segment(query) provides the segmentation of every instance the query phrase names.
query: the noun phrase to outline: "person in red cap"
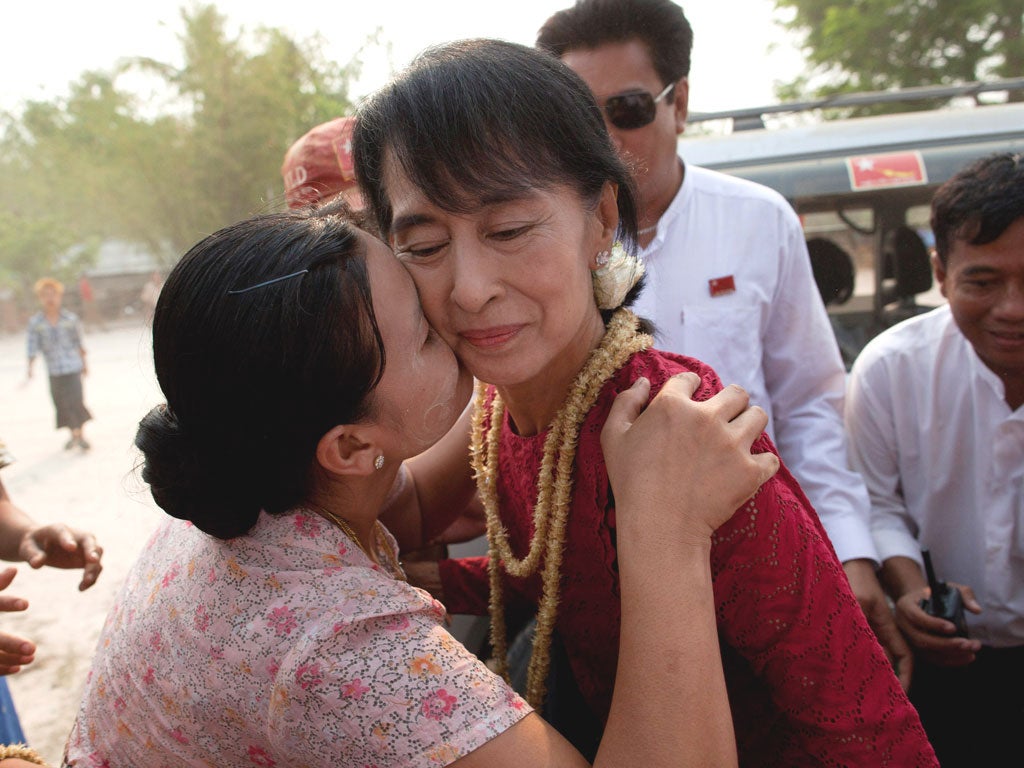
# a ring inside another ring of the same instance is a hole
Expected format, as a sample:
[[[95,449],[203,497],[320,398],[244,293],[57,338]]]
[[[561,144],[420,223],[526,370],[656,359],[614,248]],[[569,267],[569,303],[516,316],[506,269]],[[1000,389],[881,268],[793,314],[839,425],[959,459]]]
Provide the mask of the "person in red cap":
[[[356,182],[351,152],[351,138],[356,118],[347,116],[333,119],[311,129],[291,146],[285,155],[281,169],[288,208],[295,209],[318,203],[324,203],[340,195],[353,210],[358,211],[364,207]]]

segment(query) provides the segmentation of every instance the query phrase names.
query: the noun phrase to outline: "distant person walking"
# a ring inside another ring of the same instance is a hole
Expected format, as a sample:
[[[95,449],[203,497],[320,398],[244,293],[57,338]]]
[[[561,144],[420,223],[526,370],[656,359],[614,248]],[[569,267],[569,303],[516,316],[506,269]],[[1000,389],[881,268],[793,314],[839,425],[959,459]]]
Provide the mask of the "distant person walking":
[[[27,339],[27,378],[32,379],[35,358],[40,352],[44,356],[49,374],[51,394],[56,410],[57,429],[68,427],[72,434],[65,446],[66,451],[76,447],[87,450],[91,447],[83,435],[83,424],[92,418],[83,401],[82,376],[87,373],[86,354],[82,340],[82,329],[78,316],[61,307],[64,287],[57,279],[46,277],[36,282],[34,290],[43,309],[29,319]]]

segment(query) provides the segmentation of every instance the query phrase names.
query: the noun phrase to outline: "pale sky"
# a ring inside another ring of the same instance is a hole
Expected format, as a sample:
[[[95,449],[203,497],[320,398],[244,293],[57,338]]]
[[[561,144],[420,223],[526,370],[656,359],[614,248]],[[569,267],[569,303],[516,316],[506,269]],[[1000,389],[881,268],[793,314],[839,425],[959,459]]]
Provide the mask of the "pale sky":
[[[380,45],[369,50],[364,57],[364,74],[357,86],[356,96],[372,91],[387,79],[391,67],[400,68],[426,45],[467,37],[496,37],[532,45],[538,27],[553,12],[571,4],[572,0],[515,0],[500,3],[487,0],[437,0],[430,2],[403,0],[340,0],[297,3],[292,0],[216,0],[215,5],[228,18],[231,31],[263,25],[282,28],[301,40],[318,33],[327,40],[326,55],[346,63],[376,28],[381,26]],[[190,0],[0,0],[0,109],[13,110],[26,99],[48,100],[66,94],[67,85],[87,69],[111,69],[121,57],[145,56],[172,63],[179,63],[180,8]],[[773,0],[681,0],[695,33],[691,85],[690,111],[711,111],[773,103],[773,81],[792,78],[803,67],[800,55],[772,20]]]

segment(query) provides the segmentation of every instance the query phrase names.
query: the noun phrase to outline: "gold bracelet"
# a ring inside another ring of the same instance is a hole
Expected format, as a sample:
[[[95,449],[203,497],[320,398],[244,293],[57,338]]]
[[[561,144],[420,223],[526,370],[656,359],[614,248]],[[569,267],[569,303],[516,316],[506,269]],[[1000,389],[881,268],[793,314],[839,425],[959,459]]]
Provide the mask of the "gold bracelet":
[[[45,762],[39,754],[33,749],[24,744],[14,744],[12,745],[0,745],[0,760],[11,758],[18,758],[37,765],[46,766]]]

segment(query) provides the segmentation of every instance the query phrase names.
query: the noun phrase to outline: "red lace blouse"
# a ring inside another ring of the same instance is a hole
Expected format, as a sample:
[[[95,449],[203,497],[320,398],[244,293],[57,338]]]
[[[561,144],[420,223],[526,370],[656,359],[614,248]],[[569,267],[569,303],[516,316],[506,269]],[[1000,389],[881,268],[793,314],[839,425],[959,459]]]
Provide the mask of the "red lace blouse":
[[[743,766],[938,766],[916,712],[901,688],[882,649],[866,621],[816,514],[791,474],[784,468],[714,534],[712,549],[714,592],[726,677],[741,762]],[[654,350],[637,354],[607,383],[581,428],[565,554],[557,625],[582,695],[598,717],[607,719],[614,682],[620,623],[620,602],[615,545],[615,511],[600,446],[600,432],[615,395],[642,375],[650,380],[655,393],[670,376],[689,369],[703,378],[696,399],[706,399],[722,387],[712,369],[694,359]],[[500,445],[499,503],[513,550],[522,556],[528,547],[545,433],[521,438],[510,429],[507,414]],[[486,614],[489,593],[486,557],[441,561],[441,577],[448,610],[453,613]],[[506,610],[534,610],[541,592],[539,576],[517,579],[505,575]],[[767,436],[762,435],[753,450],[776,451]]]

